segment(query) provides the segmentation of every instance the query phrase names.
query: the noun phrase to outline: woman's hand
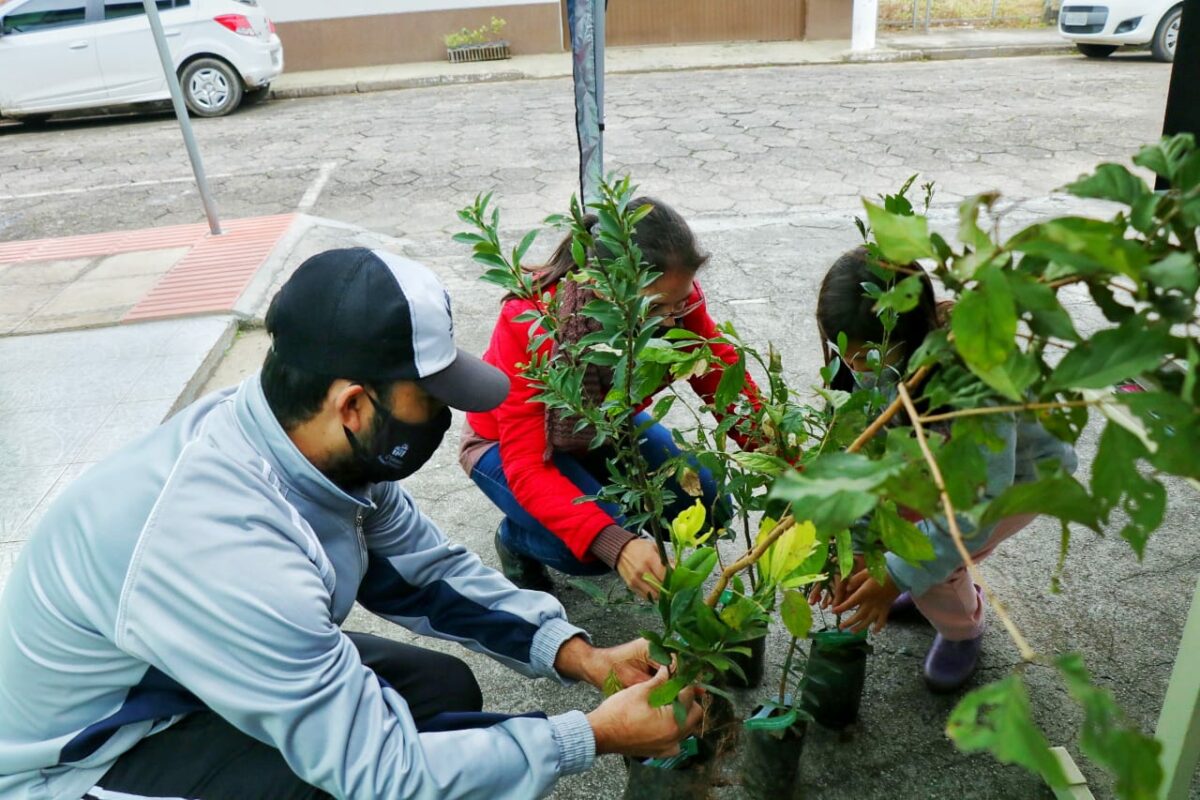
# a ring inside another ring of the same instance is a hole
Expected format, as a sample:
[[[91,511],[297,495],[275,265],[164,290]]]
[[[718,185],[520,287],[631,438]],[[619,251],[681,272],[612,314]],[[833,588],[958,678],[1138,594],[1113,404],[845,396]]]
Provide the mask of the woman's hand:
[[[842,614],[853,608],[857,608],[856,613],[840,625],[840,629],[860,632],[870,627],[873,633],[878,633],[886,627],[891,606],[901,592],[889,575],[882,584],[878,582],[864,570],[853,575],[845,582],[849,596],[831,609],[836,614]]]
[[[647,580],[645,576],[651,576],[658,585],[665,579],[665,566],[660,558],[656,544],[650,540],[638,538],[631,541],[621,550],[616,567],[619,574],[634,595],[654,601],[658,596],[657,586]]]

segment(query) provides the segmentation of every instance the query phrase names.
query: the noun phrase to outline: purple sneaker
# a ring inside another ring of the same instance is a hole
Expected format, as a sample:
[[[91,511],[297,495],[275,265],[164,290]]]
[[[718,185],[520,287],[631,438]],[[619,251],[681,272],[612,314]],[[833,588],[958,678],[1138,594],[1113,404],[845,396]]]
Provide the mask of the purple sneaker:
[[[924,663],[924,678],[930,689],[939,693],[956,691],[966,683],[977,668],[982,645],[982,635],[972,639],[960,641],[950,641],[937,634]]]

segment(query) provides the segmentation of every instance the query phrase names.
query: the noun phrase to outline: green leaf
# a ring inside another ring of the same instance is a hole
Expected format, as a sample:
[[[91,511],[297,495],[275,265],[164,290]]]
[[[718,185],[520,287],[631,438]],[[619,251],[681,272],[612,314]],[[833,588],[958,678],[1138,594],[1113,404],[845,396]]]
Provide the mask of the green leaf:
[[[776,456],[753,452],[738,452],[731,455],[733,460],[748,471],[770,476],[780,475],[791,468],[788,462]]]
[[[798,709],[792,708],[777,716],[768,716],[754,717],[743,722],[743,727],[747,730],[755,730],[767,732],[785,730],[791,727],[797,722],[799,715]]]
[[[804,473],[787,473],[777,480],[770,493],[769,497],[791,501],[795,518],[811,520],[823,536],[832,536],[875,508],[876,498],[872,490],[903,468],[903,462],[888,460],[875,461],[858,454],[833,453],[810,462]]]
[[[780,610],[781,618],[790,635],[801,640],[807,638],[813,623],[812,611],[804,592],[797,590],[789,590],[784,592]]]
[[[889,577],[885,555],[882,550],[875,548],[870,548],[864,554],[865,564],[869,575],[878,583],[882,584],[886,583]]]
[[[1019,315],[1028,315],[1031,330],[1037,335],[1075,341],[1079,341],[1079,335],[1075,329],[1072,319],[1059,302],[1053,289],[1023,273],[1010,272],[1006,275],[1016,303]]]
[[[919,566],[920,562],[932,560],[936,555],[931,541],[917,526],[899,516],[892,506],[881,505],[876,508],[872,521],[876,526],[883,544],[890,551],[911,564]]]
[[[737,361],[733,364],[726,364],[723,368],[721,378],[714,396],[714,407],[720,411],[723,411],[733,404],[745,386],[746,378],[745,354],[739,353]]]
[[[929,239],[928,225],[925,217],[892,213],[864,199],[864,204],[875,240],[885,258],[892,263],[904,265],[911,263],[921,258],[934,257],[935,251]]]
[[[568,578],[568,584],[584,593],[593,601],[598,605],[604,607],[610,605],[610,600],[608,594],[601,588],[593,582],[582,578]]]
[[[1132,159],[1134,164],[1149,169],[1158,175],[1164,177],[1173,182],[1176,176],[1176,172],[1186,155],[1194,149],[1195,141],[1191,134],[1179,134],[1172,137],[1165,137],[1155,144],[1145,146]],[[1176,187],[1182,189],[1192,187]]]
[[[854,564],[853,539],[850,530],[846,529],[836,533],[836,548],[838,565],[841,579],[845,580],[852,572]]]
[[[1098,532],[1102,531],[1096,508],[1086,490],[1077,480],[1068,475],[1060,473],[1031,482],[1012,485],[989,504],[981,520],[981,525],[989,525],[1009,516],[1029,514],[1040,514],[1083,525]]]
[[[1149,438],[1155,445],[1149,457],[1150,463],[1158,469],[1179,476],[1200,479],[1200,458],[1195,457],[1200,450],[1200,411],[1178,396],[1161,392],[1147,392],[1121,395],[1121,400],[1141,421]]]
[[[1040,377],[1039,364],[1035,357],[1014,348],[1006,363],[986,370],[973,370],[987,385],[1012,401],[1019,403],[1025,401],[1025,392]]]
[[[525,255],[536,238],[538,234],[538,230],[530,230],[523,238],[514,253],[514,262],[519,262]]]
[[[1130,172],[1126,167],[1116,164],[1106,163],[1098,166],[1093,174],[1084,176],[1065,187],[1066,191],[1077,197],[1109,200],[1132,206],[1137,201],[1152,192],[1143,179]]]
[[[1157,367],[1170,349],[1169,334],[1159,327],[1148,327],[1142,316],[1132,316],[1117,328],[1102,330],[1086,341],[1074,347],[1062,360],[1051,375],[1047,390],[1106,388],[1120,381],[1138,376]]]
[[[1122,538],[1129,542],[1139,560],[1143,557],[1145,544],[1151,534],[1161,523],[1165,514],[1166,490],[1156,479],[1144,477],[1138,467],[1139,460],[1149,456],[1149,451],[1139,438],[1116,422],[1109,421],[1105,427],[1092,468],[1091,486],[1099,518],[1107,524],[1113,508],[1123,508],[1130,519],[1121,532]]]
[[[1187,252],[1176,251],[1157,262],[1146,267],[1143,271],[1142,276],[1162,290],[1178,290],[1189,296],[1194,295],[1200,287],[1200,273],[1193,255]]]
[[[681,692],[687,685],[683,678],[679,677],[675,677],[670,679],[666,682],[654,688],[649,694],[648,701],[652,707],[661,707],[673,703]]]
[[[969,367],[978,374],[1005,364],[1014,348],[1017,323],[1013,294],[1002,272],[994,267],[986,267],[977,274],[978,284],[975,289],[963,292],[952,312],[951,328],[955,338],[955,347]]]
[[[1090,760],[1102,766],[1116,777],[1115,794],[1123,800],[1157,800],[1164,775],[1159,762],[1162,746],[1158,741],[1142,732],[1137,725],[1128,720],[1109,691],[1094,685],[1077,652],[1060,656],[1056,663],[1070,694],[1083,709],[1085,717],[1080,737],[1081,749]]]
[[[962,243],[983,254],[987,255],[995,250],[995,246],[987,232],[982,229],[978,224],[981,208],[986,208],[990,209],[999,197],[998,192],[988,192],[966,198],[959,206],[959,238]]]
[[[952,712],[947,725],[947,734],[963,752],[969,753],[988,751],[1002,763],[1019,765],[1039,775],[1053,788],[1064,788],[1068,782],[1059,762],[1052,752],[1044,734],[1033,722],[1028,692],[1020,676],[1013,674],[1002,680],[974,690],[964,697]]]
[[[893,310],[900,314],[905,314],[917,307],[922,292],[923,284],[920,275],[911,275],[897,282],[894,286],[879,297],[874,307],[876,313],[886,310]]]
[[[621,691],[625,688],[615,672],[615,668],[610,670],[604,681],[602,690],[603,694],[606,698],[611,696]]]

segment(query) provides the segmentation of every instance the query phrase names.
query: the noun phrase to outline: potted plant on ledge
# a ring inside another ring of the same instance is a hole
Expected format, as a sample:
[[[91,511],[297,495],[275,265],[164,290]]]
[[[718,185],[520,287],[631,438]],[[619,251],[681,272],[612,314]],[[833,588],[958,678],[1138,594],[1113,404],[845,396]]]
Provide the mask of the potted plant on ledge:
[[[490,23],[475,29],[465,28],[448,34],[443,37],[447,50],[447,58],[452,63],[462,63],[510,59],[511,54],[508,40],[500,38],[506,23],[504,19],[493,17]]]

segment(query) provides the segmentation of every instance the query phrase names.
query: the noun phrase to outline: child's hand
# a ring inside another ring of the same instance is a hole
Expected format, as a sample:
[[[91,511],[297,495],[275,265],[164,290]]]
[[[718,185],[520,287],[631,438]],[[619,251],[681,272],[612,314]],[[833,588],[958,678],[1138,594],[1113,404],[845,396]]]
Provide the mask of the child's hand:
[[[818,584],[813,586],[808,599],[810,604],[824,609],[843,604],[848,594],[848,587],[854,576],[865,570],[865,558],[860,554],[856,554],[851,572],[846,580],[841,579],[840,571],[835,570],[832,579],[832,588],[825,584]]]
[[[843,602],[834,606],[833,612],[840,615],[857,606],[856,614],[841,623],[840,629],[860,632],[870,627],[874,633],[879,633],[886,626],[891,606],[900,593],[900,589],[895,585],[889,575],[882,584],[870,577],[869,573],[864,570],[851,576],[844,585],[849,595]]]

